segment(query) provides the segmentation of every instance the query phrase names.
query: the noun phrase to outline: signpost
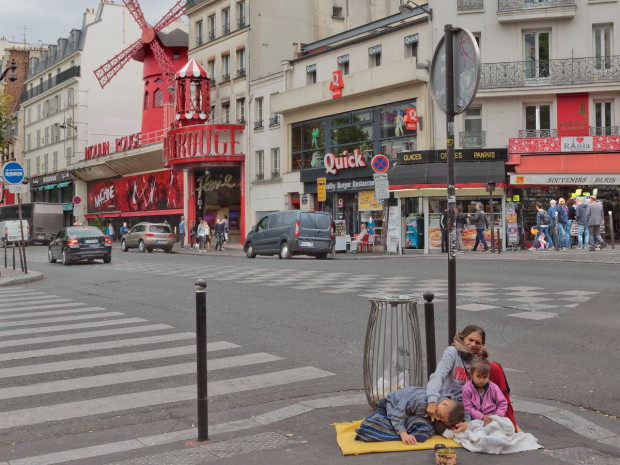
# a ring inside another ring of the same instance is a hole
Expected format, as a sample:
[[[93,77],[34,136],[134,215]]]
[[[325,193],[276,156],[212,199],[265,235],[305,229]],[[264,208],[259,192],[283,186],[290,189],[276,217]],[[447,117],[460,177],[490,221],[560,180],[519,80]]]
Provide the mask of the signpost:
[[[375,190],[375,195],[377,199],[389,199],[389,183],[387,173],[374,173],[373,178],[374,176]]]
[[[375,173],[386,173],[389,168],[389,159],[384,155],[379,154],[373,157],[371,161],[371,167]]]
[[[444,28],[444,36],[440,40],[435,51],[431,67],[431,94],[434,101],[446,115],[447,172],[448,228],[449,239],[448,252],[448,336],[450,344],[456,332],[456,249],[455,212],[456,203],[455,190],[455,165],[454,116],[465,111],[473,100],[478,88],[480,77],[480,53],[475,38],[469,31],[446,24]]]
[[[325,202],[326,200],[326,178],[324,177],[319,177],[321,178],[317,178],[317,200],[320,202]]]
[[[9,162],[4,165],[2,174],[5,181],[10,184],[9,188],[10,192],[14,192],[17,193],[18,205],[18,212],[21,235],[21,248],[20,252],[23,256],[24,273],[28,274],[26,258],[24,235],[22,219],[21,198],[20,192],[24,192],[22,188],[26,188],[25,192],[27,192],[27,186],[21,184],[24,180],[24,170],[20,163],[14,162]]]

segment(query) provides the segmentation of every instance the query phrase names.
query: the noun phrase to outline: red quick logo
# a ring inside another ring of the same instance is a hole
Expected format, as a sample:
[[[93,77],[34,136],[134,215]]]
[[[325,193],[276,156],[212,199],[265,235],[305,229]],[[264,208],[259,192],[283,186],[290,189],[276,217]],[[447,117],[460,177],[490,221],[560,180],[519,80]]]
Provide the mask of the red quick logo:
[[[330,174],[336,174],[338,170],[350,168],[365,167],[367,166],[358,149],[355,149],[352,155],[348,151],[344,151],[341,156],[337,157],[332,153],[327,153],[324,158],[324,164],[326,172]]]

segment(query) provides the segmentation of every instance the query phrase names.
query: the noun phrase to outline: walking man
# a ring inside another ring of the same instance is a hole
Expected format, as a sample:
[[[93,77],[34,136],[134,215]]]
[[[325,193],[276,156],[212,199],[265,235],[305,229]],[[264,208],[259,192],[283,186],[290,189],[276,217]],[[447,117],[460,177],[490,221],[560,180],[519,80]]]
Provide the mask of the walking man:
[[[182,216],[179,225],[180,243],[180,247],[185,249],[184,245],[185,241],[185,233],[186,233],[184,220],[185,220],[184,216]]]
[[[559,205],[556,206],[557,218],[558,242],[557,246],[560,250],[565,251],[567,250],[565,245],[566,241],[567,233],[570,238],[569,231],[567,231],[568,221],[568,212],[564,198],[559,198]]]
[[[476,212],[474,216],[473,220],[476,226],[476,238],[474,246],[472,251],[477,251],[478,243],[482,243],[485,252],[488,251],[488,246],[486,241],[484,237],[484,233],[485,229],[489,227],[489,221],[486,215],[482,209],[482,205],[479,201],[476,205]]]
[[[587,219],[587,205],[585,201],[578,197],[576,200],[577,205],[576,210],[576,219],[578,223],[578,243],[577,247],[580,249],[584,249],[588,247],[589,241],[589,231]]]
[[[587,207],[586,212],[589,234],[589,251],[595,251],[595,243],[599,244],[601,249],[605,248],[606,244],[602,239],[600,233],[602,224],[604,224],[604,214],[603,205],[596,200],[596,196],[593,194],[590,198],[590,202]]]
[[[219,246],[219,250],[222,251],[222,247],[224,239],[225,229],[225,223],[223,218],[219,218],[214,228],[214,229],[216,236],[216,240],[215,251],[217,251]]]
[[[551,222],[548,229],[549,236],[551,240],[549,245],[552,246],[556,238],[555,234],[556,220],[556,205],[557,203],[555,199],[550,200],[550,205],[548,209],[548,214],[550,218]],[[559,239],[555,245],[557,250],[559,247]]]

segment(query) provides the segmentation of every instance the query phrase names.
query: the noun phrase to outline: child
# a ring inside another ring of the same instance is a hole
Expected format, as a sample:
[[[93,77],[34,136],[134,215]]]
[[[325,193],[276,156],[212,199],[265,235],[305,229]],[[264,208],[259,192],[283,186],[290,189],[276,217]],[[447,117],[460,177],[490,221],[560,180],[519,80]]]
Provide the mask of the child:
[[[425,417],[427,404],[426,388],[407,386],[390,393],[378,403],[377,409],[362,422],[360,428],[356,430],[356,440],[371,441],[400,440],[404,443],[409,445],[424,441],[433,435],[433,426],[429,419]],[[464,418],[463,406],[455,400],[445,399],[438,403],[436,418],[448,425],[453,425],[462,422]]]
[[[499,387],[494,383],[489,380],[491,366],[486,359],[476,358],[471,361],[469,372],[470,378],[463,387],[462,394],[463,403],[465,410],[473,420],[482,420],[485,426],[489,424],[492,420],[489,416],[494,415],[504,417],[507,410],[507,402]]]

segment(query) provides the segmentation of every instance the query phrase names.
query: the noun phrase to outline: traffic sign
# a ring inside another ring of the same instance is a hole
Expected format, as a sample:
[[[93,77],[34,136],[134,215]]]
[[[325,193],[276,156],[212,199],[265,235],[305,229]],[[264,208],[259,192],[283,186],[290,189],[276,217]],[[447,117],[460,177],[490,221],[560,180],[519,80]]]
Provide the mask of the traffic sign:
[[[76,195],[73,199],[73,203],[74,205],[78,205],[80,204],[82,200],[81,197],[77,196]]]
[[[389,162],[388,158],[384,155],[380,155],[373,156],[371,163],[372,169],[377,173],[385,173],[389,168]]]
[[[10,184],[8,188],[9,192],[15,194],[19,193],[20,194],[27,193],[29,189],[27,185],[21,184]]]
[[[378,199],[388,199],[390,195],[389,192],[389,186],[388,175],[385,173],[374,173],[373,178],[374,176],[375,197]]]
[[[10,184],[19,184],[23,181],[24,177],[24,170],[21,164],[14,162],[9,162],[4,165],[3,170],[3,176],[6,182]]]

